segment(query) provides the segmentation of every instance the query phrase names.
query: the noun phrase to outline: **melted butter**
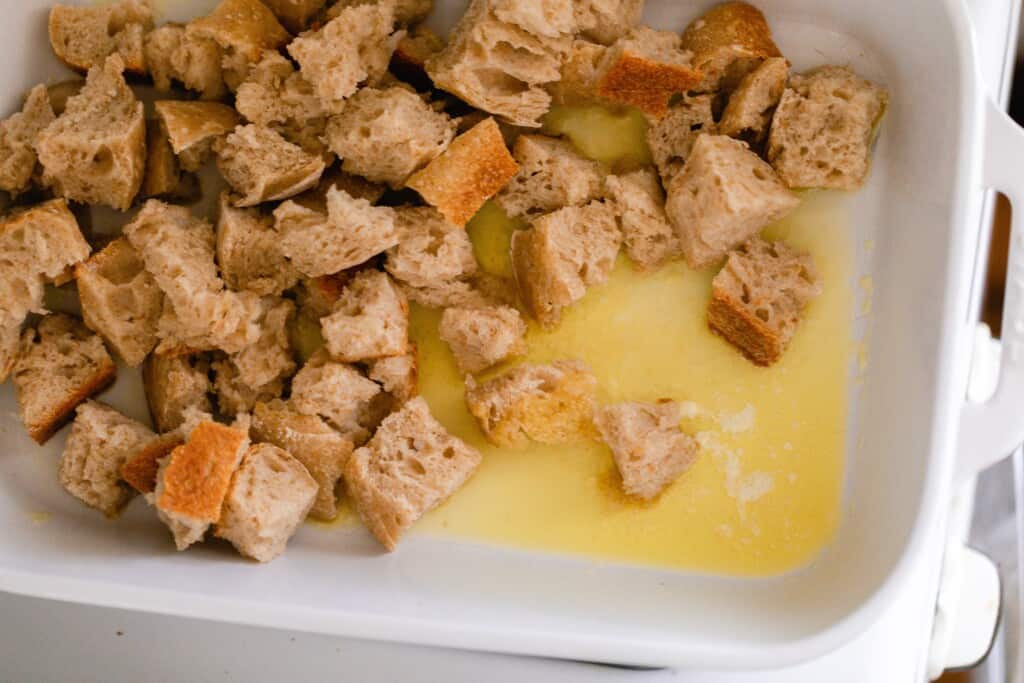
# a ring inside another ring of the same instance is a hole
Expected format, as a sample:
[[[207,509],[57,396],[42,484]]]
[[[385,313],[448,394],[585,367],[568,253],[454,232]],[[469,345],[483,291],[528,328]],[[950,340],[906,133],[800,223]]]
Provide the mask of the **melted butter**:
[[[419,347],[421,390],[436,417],[456,435],[483,451],[483,463],[467,485],[417,524],[412,533],[437,534],[529,549],[584,555],[605,560],[729,575],[773,575],[792,570],[812,560],[833,537],[840,515],[853,304],[849,238],[842,194],[807,193],[800,208],[766,233],[812,253],[825,285],[823,294],[812,303],[785,356],[770,369],[756,367],[707,329],[705,314],[713,272],[696,272],[677,262],[650,274],[637,274],[622,256],[606,285],[591,288],[583,300],[567,311],[559,328],[547,333],[532,325],[528,335],[528,362],[577,357],[589,364],[600,382],[599,402],[667,398],[687,402],[684,426],[702,445],[697,463],[653,502],[641,503],[623,496],[609,450],[595,440],[557,446],[535,444],[514,452],[488,444],[463,403],[464,387],[448,347],[436,336],[440,312],[412,307],[412,335]],[[559,113],[558,131],[568,132],[584,151],[614,165],[616,158],[603,145],[623,132],[618,116],[601,117],[588,110]],[[515,226],[492,205],[476,218],[469,229],[482,264],[492,272],[507,273],[507,240]],[[577,141],[601,141],[598,150]]]
[[[548,134],[566,136],[586,156],[610,166],[627,168],[650,164],[652,159],[646,142],[647,122],[643,114],[634,108],[614,111],[598,105],[581,106],[556,106],[543,118],[544,130]]]

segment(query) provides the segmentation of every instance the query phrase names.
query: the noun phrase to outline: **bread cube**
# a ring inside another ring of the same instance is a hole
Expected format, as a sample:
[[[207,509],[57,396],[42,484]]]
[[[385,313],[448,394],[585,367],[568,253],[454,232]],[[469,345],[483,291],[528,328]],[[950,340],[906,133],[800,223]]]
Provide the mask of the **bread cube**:
[[[267,51],[256,64],[252,66],[245,81],[238,87],[235,103],[238,111],[251,123],[264,126],[271,126],[275,124],[300,123],[327,116],[327,111],[323,106],[312,85],[286,58],[276,51]]]
[[[85,82],[85,78],[76,77],[46,85],[47,94],[49,98],[49,103],[55,116],[59,116],[64,111],[68,99],[73,96],[78,94],[84,86]]]
[[[283,202],[274,212],[275,224],[281,250],[300,274],[309,278],[332,274],[363,263],[396,244],[399,240],[394,210],[388,207],[375,207],[364,199],[356,199],[340,188],[331,188],[326,193],[326,213],[307,208],[294,201]]]
[[[323,105],[329,112],[340,113],[344,108],[345,100],[354,94],[362,83],[374,84],[385,75],[397,38],[392,36],[394,21],[394,7],[390,2],[346,7],[320,29],[302,34],[288,45],[288,52],[299,64],[302,75],[312,84]]]
[[[690,53],[681,48],[681,37],[673,31],[658,31],[642,26],[633,28],[602,55],[596,74],[596,94],[608,100],[633,106],[655,118],[661,118],[667,113],[669,101],[673,94],[689,92],[701,81],[701,73],[692,66]]]
[[[195,427],[184,444],[175,448],[162,462],[158,471],[156,487],[151,495],[159,517],[171,529],[178,551],[184,550],[202,539],[210,525],[220,520],[224,501],[228,493],[233,475],[249,445],[249,440],[244,432],[205,419]]]
[[[141,198],[163,198],[173,199],[187,190],[181,169],[162,124],[154,118],[146,121],[146,148],[147,152],[145,172],[140,192]]]
[[[788,186],[794,188],[825,188],[851,190],[861,187],[867,178],[870,158],[870,148],[877,125],[885,111],[888,94],[883,88],[858,76],[847,67],[825,66],[791,78],[773,118],[768,143],[767,158]]]
[[[556,210],[568,206],[579,206],[601,197],[604,177],[608,173],[599,162],[588,159],[579,154],[570,142],[541,135],[522,135],[516,140],[513,155],[519,169],[509,182],[495,197],[495,202],[511,217],[527,217]]]
[[[222,278],[229,287],[235,290],[248,290],[263,296],[272,295],[277,296],[297,283],[299,275],[284,255],[280,236],[274,229],[272,216],[263,213],[257,208],[235,208],[229,193],[221,193],[216,239],[216,258]]]
[[[742,139],[755,146],[760,146],[767,137],[773,114],[786,86],[789,69],[788,61],[781,57],[773,57],[766,60],[759,66],[745,76],[730,96],[719,124],[719,130],[721,134]]]
[[[257,403],[270,401],[281,397],[284,391],[284,383],[282,379],[274,379],[262,385],[252,385],[241,380],[241,373],[231,358],[218,358],[211,362],[211,368],[214,374],[213,389],[216,396],[217,412],[223,415],[236,418],[247,415]]]
[[[337,516],[336,489],[344,466],[353,451],[353,443],[331,427],[318,415],[303,415],[283,401],[276,400],[268,403],[257,403],[253,411],[251,431],[255,440],[270,443],[287,451],[297,460],[303,464],[318,485],[310,515],[323,520],[332,520]]]
[[[241,196],[236,202],[236,206],[244,207],[289,198],[316,185],[325,168],[324,160],[320,156],[308,153],[300,147],[287,141],[277,132],[269,128],[250,124],[239,127],[215,145],[218,167],[225,180]]]
[[[523,364],[483,383],[467,381],[466,402],[470,413],[475,417],[488,440],[498,446],[514,448],[525,447],[529,441],[550,444],[567,443],[590,435],[597,380],[585,364],[577,360],[560,360],[548,365]]]
[[[771,242],[755,238],[729,254],[725,265],[712,282],[712,293],[708,308],[708,323],[710,328],[738,349],[755,364],[765,366],[775,363],[786,349],[794,334],[808,303],[820,294],[822,286],[810,255],[795,250],[781,242]]]
[[[403,186],[410,175],[430,162],[444,151],[455,137],[455,124],[445,112],[436,111],[419,96],[404,87],[396,86],[385,89],[362,88],[348,100],[342,112],[330,119],[326,132],[329,148],[343,160],[343,171],[363,176],[374,182],[386,183],[395,188]]]
[[[683,96],[677,104],[670,106],[665,116],[659,120],[651,122],[646,137],[653,161],[662,179],[663,185],[667,187],[671,180],[683,167],[691,152],[696,139],[702,135],[718,135],[717,127],[712,108],[714,98],[710,95]]]
[[[76,267],[77,286],[85,324],[104,338],[129,367],[138,367],[157,343],[157,324],[162,311],[163,295],[152,276],[145,269],[142,261],[127,239],[120,237]]]
[[[405,26],[418,23],[428,17],[433,7],[433,0],[338,0],[325,12],[327,19],[333,19],[343,12],[346,8],[363,5],[378,5],[390,3],[393,7],[394,23]]]
[[[602,439],[611,449],[616,466],[621,476],[623,490],[627,495],[650,501],[692,466],[696,459],[698,447],[696,440],[679,429],[682,413],[679,404],[671,401],[660,401],[654,404],[642,403],[622,403],[606,406],[596,411],[594,421]]]
[[[387,251],[386,270],[397,280],[415,287],[465,278],[476,272],[477,266],[472,244],[464,228],[450,223],[436,210],[430,207],[402,207],[396,210],[398,243]]]
[[[345,362],[356,362],[378,358],[405,354],[408,347],[408,303],[404,294],[385,273],[374,270],[366,270],[356,275],[344,289],[332,313],[321,320],[322,331],[326,347],[332,358]]]
[[[576,0],[573,4],[577,29],[585,39],[604,45],[610,45],[625,34],[639,22],[643,7],[643,0]]]
[[[562,62],[559,81],[546,85],[547,90],[555,104],[568,105],[587,104],[599,99],[595,91],[599,73],[598,69],[608,48],[603,45],[586,40],[577,39],[572,42]]]
[[[570,36],[552,38],[535,35],[517,25],[502,20],[495,14],[501,4],[510,14],[522,8],[520,3],[508,3],[497,0],[473,0],[459,22],[450,32],[447,47],[427,61],[426,69],[435,86],[453,94],[474,107],[495,115],[514,125],[536,128],[549,107],[551,99],[542,86],[559,80],[561,55],[568,49]]]
[[[29,189],[36,167],[37,157],[35,149],[39,134],[55,119],[46,86],[37,84],[28,94],[21,111],[0,122],[0,190],[16,195]]]
[[[513,304],[516,298],[515,291],[515,283],[507,279],[489,275],[478,271],[476,275],[466,280],[454,280],[431,283],[422,287],[418,287],[402,284],[401,288],[409,300],[425,308],[441,308],[456,307],[475,308],[498,304]]]
[[[86,83],[79,94],[68,99],[65,111],[39,134],[37,141],[37,153],[43,168],[44,183],[51,184],[57,194],[83,203],[104,204],[120,210],[127,210],[140,188],[145,170],[146,154],[145,142],[146,130],[142,104],[127,85],[122,75],[124,64],[119,55],[110,56],[102,65],[90,69]]]
[[[383,416],[380,412],[381,400],[381,386],[364,376],[353,366],[331,360],[321,352],[314,355],[293,378],[290,402],[291,407],[304,415],[319,415],[356,445],[360,445],[366,441]]]
[[[652,169],[643,168],[621,175],[609,175],[605,182],[606,192],[614,207],[622,233],[625,251],[637,269],[643,271],[652,270],[681,255],[681,245],[665,212],[665,198],[657,175]]]
[[[402,535],[424,514],[446,500],[468,480],[481,461],[481,453],[447,432],[432,415],[424,399],[417,396],[405,404],[403,408],[384,419],[375,435],[365,447],[356,450],[346,464],[344,474],[347,491],[365,525],[389,551],[394,550]]]
[[[231,487],[225,498],[221,515],[214,532],[216,536],[230,541],[241,554],[261,562],[268,562],[283,554],[287,543],[308,514],[315,500],[318,485],[301,462],[279,447],[268,444],[256,444],[248,449],[232,480]]]
[[[121,479],[139,493],[148,494],[155,491],[157,476],[161,461],[169,455],[173,449],[181,445],[184,441],[184,436],[176,431],[161,435],[154,435],[147,440],[142,441],[129,451],[127,456],[119,471]]]
[[[146,66],[143,43],[144,33],[152,28],[153,20],[149,2],[137,0],[120,0],[109,4],[85,6],[54,5],[50,11],[48,25],[49,41],[55,55],[68,67],[84,72],[95,66],[100,66],[109,55],[118,54],[124,61],[127,70],[139,74],[146,74]]]
[[[430,204],[434,206],[454,225],[464,226],[483,204],[509,182],[518,169],[517,164],[509,153],[499,128],[493,118],[488,118],[456,137],[447,150],[408,179],[407,186],[415,190]]]
[[[506,306],[497,306],[484,308],[447,308],[442,315],[438,336],[450,346],[460,373],[477,373],[510,357],[523,354],[526,350],[525,337],[527,326],[516,309]]]
[[[572,0],[491,0],[491,6],[494,17],[500,21],[523,30],[530,34],[543,38],[557,38],[575,33],[577,29]]]
[[[734,1],[718,4],[687,26],[682,35],[682,48],[693,53],[692,65],[704,75],[699,88],[702,92],[732,91],[743,78],[767,58],[782,56],[772,38],[770,29],[761,11],[747,3]]]
[[[512,260],[516,283],[521,297],[531,315],[546,328],[551,328],[560,321],[562,310],[582,298],[588,287],[605,283],[615,263],[622,239],[612,206],[599,200],[582,207],[567,207],[535,219],[528,230],[515,231],[511,242]]]
[[[157,28],[145,36],[145,54],[147,66],[156,90],[160,92],[169,92],[173,82],[179,82],[184,88],[199,93],[202,100],[220,100],[227,91],[221,65],[223,52],[217,41],[187,32],[185,26],[168,23]]]
[[[403,404],[418,394],[418,362],[416,346],[410,342],[408,351],[405,355],[386,357],[367,361],[367,371],[368,377],[382,386],[384,390],[390,394],[398,406]]]
[[[66,444],[58,464],[59,480],[64,489],[87,505],[100,511],[110,518],[116,517],[136,492],[121,482],[120,469],[130,456],[157,436],[142,424],[101,403],[88,401],[79,406]]]
[[[695,269],[705,268],[721,261],[729,251],[756,235],[769,224],[782,218],[799,205],[799,199],[787,189],[771,167],[750,150],[746,144],[725,136],[702,135],[698,138],[684,167],[669,183],[666,212],[678,235],[688,264]]]
[[[249,66],[258,61],[264,51],[277,49],[285,45],[291,38],[290,34],[281,26],[272,12],[259,0],[223,0],[208,15],[195,19],[188,24],[186,30],[189,35],[213,40],[219,45],[223,53],[222,66],[226,84],[233,90],[245,79]]]
[[[155,110],[167,133],[169,141],[182,166],[187,171],[197,171],[212,153],[215,142],[232,131],[240,120],[238,113],[230,106],[214,102],[163,100],[155,103]]]
[[[18,355],[12,370],[12,379],[16,389],[20,416],[31,438],[42,445],[70,418],[78,405],[109,387],[116,378],[116,367],[99,337],[91,333],[80,321],[63,314],[51,314],[42,319],[35,329],[26,329],[22,335]]]
[[[211,389],[209,377],[209,362],[201,355],[173,355],[154,353],[148,356],[142,366],[142,374],[147,403],[152,420],[158,431],[163,433],[178,429],[185,421],[186,411],[212,413],[212,408],[208,394]]]
[[[334,166],[325,171],[316,187],[296,196],[291,200],[306,208],[323,213],[327,212],[327,195],[332,188],[342,190],[354,198],[363,199],[374,205],[388,189],[384,186],[370,181],[360,176],[349,174]]]
[[[283,26],[293,34],[298,34],[307,29],[312,21],[327,4],[327,0],[263,0],[265,5],[272,11]]]

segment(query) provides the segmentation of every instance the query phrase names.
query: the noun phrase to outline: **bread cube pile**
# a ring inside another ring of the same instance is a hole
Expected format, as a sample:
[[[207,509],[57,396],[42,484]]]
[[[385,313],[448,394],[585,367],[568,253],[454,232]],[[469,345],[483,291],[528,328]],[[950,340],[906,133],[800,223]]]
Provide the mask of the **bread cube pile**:
[[[622,249],[638,270],[650,271],[681,258],[693,269],[716,269],[707,315],[710,328],[755,363],[769,366],[782,356],[808,304],[822,288],[811,257],[759,233],[797,207],[802,188],[857,189],[868,177],[870,148],[888,96],[882,88],[837,65],[792,75],[760,11],[741,1],[717,5],[680,33],[641,26],[642,0],[473,0],[445,41],[424,25],[432,0],[223,0],[208,14],[184,24],[157,23],[148,0],[118,0],[108,4],[55,5],[49,16],[49,37],[55,56],[85,78],[31,89],[21,110],[0,122],[0,187],[12,205],[0,224],[0,379],[12,378],[26,431],[40,445],[73,420],[57,473],[65,490],[110,518],[141,493],[182,551],[212,533],[260,563],[279,557],[305,517],[333,520],[344,495],[385,548],[392,551],[414,522],[466,484],[481,461],[481,452],[449,433],[417,393],[417,350],[410,340],[409,303],[443,309],[438,332],[466,380],[466,405],[488,440],[507,449],[592,436],[608,444],[628,495],[654,499],[694,462],[697,443],[680,429],[681,407],[669,401],[596,406],[597,379],[579,359],[515,365],[528,350],[529,321],[550,330],[589,289],[606,282]],[[540,128],[553,103],[638,108],[649,120],[650,167],[609,168]],[[523,225],[510,239],[511,280],[487,273],[479,265],[465,225],[489,199]],[[122,368],[140,368],[152,424],[132,420],[96,399]],[[105,206],[122,216],[119,234],[93,234],[85,219],[89,206]],[[45,290],[74,286],[81,316],[46,309]],[[203,175],[219,177],[215,216],[196,213],[197,200],[210,188]],[[146,85],[159,93],[156,103],[144,105],[136,88]]]

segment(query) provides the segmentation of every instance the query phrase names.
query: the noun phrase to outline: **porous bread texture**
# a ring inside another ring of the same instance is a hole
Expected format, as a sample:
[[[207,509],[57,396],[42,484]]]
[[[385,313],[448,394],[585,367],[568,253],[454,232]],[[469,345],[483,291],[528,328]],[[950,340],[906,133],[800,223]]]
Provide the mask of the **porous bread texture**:
[[[298,272],[306,278],[332,274],[360,264],[398,243],[399,237],[396,227],[395,210],[389,207],[374,207],[367,200],[354,198],[342,189],[331,187],[326,193],[326,213],[307,208],[294,201],[284,202],[274,210],[275,225],[282,252]]]
[[[683,411],[678,403],[666,400],[653,403],[626,402],[602,407],[595,412],[594,423],[603,440],[611,450],[622,481],[623,491],[628,495],[647,500],[657,497],[664,489],[692,466],[697,457],[698,445],[696,440],[679,429]]]
[[[450,347],[460,372],[472,374],[480,372],[506,359],[526,352],[525,335],[528,327],[516,309],[505,305],[481,308],[446,308],[442,315],[438,332],[440,337]]]
[[[342,159],[342,170],[362,176],[374,182],[389,184],[393,188],[401,188],[410,176],[442,153],[455,137],[455,122],[444,112],[436,111],[417,94],[400,85],[383,89],[364,87],[349,98],[341,113],[331,118],[326,128],[326,138],[330,149]]]
[[[149,2],[134,0],[120,0],[113,3],[89,6],[54,5],[50,11],[48,22],[49,41],[55,55],[67,66],[83,72],[102,64],[105,58],[117,53],[124,61],[127,70],[139,74],[147,73],[144,49],[144,34],[152,28],[153,20]]]
[[[262,296],[279,296],[283,291],[292,287],[298,282],[298,274],[285,256],[279,234],[275,231],[273,217],[257,208],[237,208],[227,192],[221,194],[216,234],[216,258],[220,273],[227,286],[235,290],[247,290]]]
[[[293,34],[297,34],[307,29],[311,23],[323,9],[328,0],[263,0],[264,4],[272,11],[283,26]]]
[[[615,263],[622,239],[613,208],[606,202],[594,201],[582,207],[567,207],[535,219],[528,230],[517,230],[512,236],[511,249],[515,280],[522,300],[531,315],[546,328],[552,328],[560,321],[562,310],[582,298],[588,287],[605,283]]]
[[[398,243],[387,250],[385,268],[396,280],[414,287],[423,287],[450,281],[465,279],[478,271],[472,244],[465,229],[450,223],[433,207],[401,207],[395,210]]]
[[[681,255],[681,246],[665,211],[665,197],[656,172],[650,168],[641,168],[622,175],[609,175],[605,180],[605,193],[614,208],[622,234],[624,249],[636,268],[642,271],[650,271]]]
[[[69,98],[63,113],[38,134],[36,151],[43,168],[43,182],[51,186],[58,195],[84,203],[107,205],[118,210],[126,210],[140,189],[145,171],[146,155],[146,129],[142,106],[126,83],[122,74],[124,64],[120,56],[114,55],[89,70],[85,86],[78,94]]]
[[[343,290],[331,314],[321,319],[321,327],[327,350],[333,359],[345,362],[356,362],[405,354],[408,348],[409,307],[406,297],[386,273],[374,270],[364,270],[353,277]]]
[[[470,413],[475,417],[488,440],[498,446],[513,448],[525,447],[530,441],[549,444],[567,443],[590,435],[597,380],[585,364],[577,360],[559,360],[547,365],[522,364],[481,384],[468,380],[465,398]]]
[[[20,417],[31,438],[39,444],[44,444],[71,416],[78,405],[107,388],[116,378],[116,367],[106,350],[101,339],[89,331],[80,321],[63,314],[51,314],[42,319],[35,328],[26,329],[22,335],[17,358],[13,366],[11,376],[16,390]]]
[[[264,202],[286,199],[313,187],[317,184],[326,166],[322,157],[311,153],[288,141],[278,132],[268,127],[251,124],[239,127],[215,144],[218,168],[225,180],[239,195],[235,205],[240,207],[253,206]]]
[[[212,153],[215,142],[232,131],[241,119],[235,109],[225,104],[214,102],[162,100],[155,103],[155,111],[168,135],[168,139],[182,167],[187,171],[197,171]]]
[[[659,120],[651,122],[648,128],[646,137],[653,161],[661,177],[663,185],[667,187],[672,179],[683,167],[698,137],[705,134],[716,135],[718,131],[713,112],[713,95],[685,95],[675,104],[670,106],[665,116]]]
[[[368,377],[382,386],[384,390],[392,396],[396,405],[400,406],[418,394],[418,359],[416,346],[410,342],[408,352],[403,355],[373,359],[366,362]]]
[[[157,92],[169,92],[174,82],[180,83],[184,88],[198,93],[202,100],[218,100],[223,98],[227,91],[221,66],[223,51],[216,41],[188,32],[183,25],[167,23],[145,35],[145,53],[148,69]]]
[[[186,27],[187,35],[210,39],[217,43],[223,54],[221,62],[225,84],[234,91],[245,78],[251,65],[258,61],[264,51],[281,48],[291,39],[291,35],[281,26],[272,12],[259,0],[223,0],[209,14],[191,21]]]
[[[351,365],[330,360],[324,352],[317,352],[292,379],[290,406],[303,415],[320,415],[356,446],[366,442],[384,415],[381,414],[382,387],[366,377]]]
[[[268,562],[283,554],[288,541],[298,529],[314,503],[318,487],[316,482],[300,461],[281,448],[268,444],[258,444],[250,447],[235,472],[214,532],[217,537],[227,540],[243,555],[261,562]]]
[[[796,250],[783,243],[754,238],[730,254],[725,265],[712,282],[712,293],[708,308],[708,321],[710,328],[736,347],[755,364],[767,366],[776,362],[787,348],[810,301],[820,294],[822,286],[810,255]]]
[[[468,480],[481,461],[480,452],[448,433],[431,414],[424,398],[416,397],[409,401],[398,411],[385,418],[374,436],[366,446],[356,450],[346,464],[344,474],[346,489],[364,523],[387,550],[394,550],[402,535],[424,514],[448,498]]]
[[[791,78],[773,117],[768,143],[767,158],[788,186],[794,188],[823,188],[853,190],[863,186],[868,174],[870,163],[870,148],[877,125],[885,111],[888,96],[886,91],[878,85],[860,77],[847,67],[825,66]]]
[[[198,355],[176,355],[153,353],[146,357],[142,367],[143,384],[152,421],[159,432],[164,433],[178,429],[185,421],[187,412],[211,414],[212,408],[208,394],[211,390],[208,360]]]
[[[339,0],[326,10],[326,17],[331,20],[349,7],[364,5],[371,5],[392,4],[395,23],[401,25],[410,25],[415,24],[427,18],[433,8],[433,0]]]
[[[157,344],[157,327],[163,304],[163,294],[136,251],[125,237],[119,237],[87,260],[79,264],[75,269],[77,286],[84,322],[91,329],[100,334],[129,367],[138,367]]]
[[[519,170],[496,196],[494,200],[510,217],[528,217],[550,212],[568,206],[579,206],[601,197],[606,170],[600,163],[582,156],[569,141],[541,135],[521,135],[516,139],[513,154]]]
[[[39,134],[55,119],[46,85],[36,85],[28,94],[20,111],[0,122],[0,190],[16,195],[28,190],[31,185],[37,162],[36,145]]]
[[[640,19],[644,4],[643,0],[574,0],[573,5],[576,28],[585,39],[604,45],[610,45],[627,33],[629,29],[637,25]]]
[[[721,118],[718,129],[721,134],[742,139],[753,145],[761,145],[767,137],[775,109],[778,104],[786,86],[789,69],[788,61],[781,57],[773,57],[765,60],[762,64],[745,76],[730,96]]]
[[[770,166],[751,151],[745,143],[725,136],[701,135],[697,140],[683,169],[671,179],[667,192],[666,212],[680,239],[683,252],[689,266],[698,269],[708,267],[721,261],[729,251],[751,238],[772,222],[779,220],[799,205],[799,198],[789,191]]]
[[[725,2],[714,7],[687,26],[682,35],[682,47],[693,53],[692,64],[704,75],[698,90],[704,92],[731,91],[743,78],[766,59],[782,56],[773,40],[770,29],[761,11],[746,2]]]

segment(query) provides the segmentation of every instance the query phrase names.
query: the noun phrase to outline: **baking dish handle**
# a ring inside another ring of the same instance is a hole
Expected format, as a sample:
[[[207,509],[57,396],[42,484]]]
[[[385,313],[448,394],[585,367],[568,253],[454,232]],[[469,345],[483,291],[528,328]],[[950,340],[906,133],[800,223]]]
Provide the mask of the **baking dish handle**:
[[[1010,455],[1024,440],[1024,131],[991,97],[985,97],[983,182],[986,187],[1002,192],[1012,204],[1012,221],[1001,339],[1001,356],[995,393],[985,402],[967,402],[963,409],[958,440],[957,480],[961,481]]]

